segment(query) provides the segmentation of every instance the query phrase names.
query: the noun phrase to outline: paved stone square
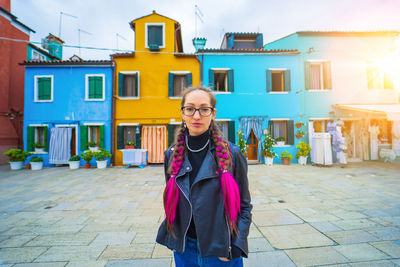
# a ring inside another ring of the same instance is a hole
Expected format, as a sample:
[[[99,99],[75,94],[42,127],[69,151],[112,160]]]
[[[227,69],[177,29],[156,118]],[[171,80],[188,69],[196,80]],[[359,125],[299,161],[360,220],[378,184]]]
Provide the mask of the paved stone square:
[[[171,251],[155,243],[158,226],[163,219],[162,196],[164,185],[163,168],[159,165],[140,168],[111,167],[105,170],[93,169],[70,170],[66,167],[46,168],[40,171],[23,170],[10,171],[8,166],[0,166],[0,266],[69,266],[111,267],[130,266],[175,266]],[[249,236],[249,258],[244,260],[247,267],[267,266],[400,266],[400,163],[352,163],[347,166],[320,167],[292,165],[288,166],[276,165],[269,167],[262,165],[249,165],[249,177],[253,208],[253,220]]]

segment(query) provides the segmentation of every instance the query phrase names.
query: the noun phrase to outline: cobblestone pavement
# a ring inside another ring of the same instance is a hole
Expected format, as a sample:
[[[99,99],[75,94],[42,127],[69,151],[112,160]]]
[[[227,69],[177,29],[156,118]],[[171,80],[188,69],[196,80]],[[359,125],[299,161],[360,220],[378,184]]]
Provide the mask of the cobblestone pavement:
[[[88,266],[92,267],[101,266],[113,267],[120,266],[174,266],[171,252],[154,241],[158,227],[163,218],[162,193],[164,187],[163,168],[159,166],[149,166],[143,169],[115,167],[104,170],[92,169],[70,170],[64,167],[49,168],[39,171],[26,170],[10,171],[8,166],[0,166],[0,266]],[[249,258],[244,261],[247,266],[400,266],[400,163],[359,163],[347,166],[320,167],[292,165],[288,166],[276,165],[269,167],[262,165],[249,165],[249,176],[253,207],[253,218],[249,238]]]

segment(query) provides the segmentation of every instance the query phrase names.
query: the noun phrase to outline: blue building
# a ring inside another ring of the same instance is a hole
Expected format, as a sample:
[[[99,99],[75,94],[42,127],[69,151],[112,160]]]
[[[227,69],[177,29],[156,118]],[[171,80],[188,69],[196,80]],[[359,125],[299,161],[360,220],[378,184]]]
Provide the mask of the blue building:
[[[303,139],[295,137],[296,131],[294,126],[297,121],[301,120],[299,94],[297,94],[299,81],[298,66],[298,49],[278,49],[264,50],[263,45],[263,36],[259,33],[226,33],[222,42],[220,49],[198,49],[197,53],[201,64],[201,72],[203,84],[211,89],[216,93],[217,103],[217,114],[216,119],[219,123],[222,130],[229,140],[235,141],[237,131],[242,130],[247,141],[248,159],[253,160],[264,161],[261,157],[261,145],[263,133],[268,129],[274,138],[284,137],[286,144],[277,146],[275,150],[279,156],[282,151],[287,151],[294,156],[297,152],[295,145]],[[280,158],[276,158],[274,162],[280,162]]]
[[[299,90],[300,102],[300,110],[303,119],[307,126],[308,138],[310,145],[313,133],[327,133],[329,122],[338,123],[347,148],[347,161],[378,160],[380,149],[393,149],[400,157],[400,116],[399,91],[400,85],[398,79],[398,49],[395,42],[400,32],[394,31],[356,32],[339,32],[300,31],[264,45],[264,49],[297,49],[300,53],[297,58],[298,64],[297,90]]]
[[[112,92],[112,78],[113,66],[111,61],[101,60],[97,61],[91,60],[73,60],[59,61],[26,61],[21,64],[25,66],[25,98],[24,107],[25,111],[24,122],[24,149],[44,158],[44,166],[53,166],[57,164],[65,164],[71,155],[78,155],[88,149],[87,142],[95,142],[99,147],[111,150]],[[39,153],[35,147],[38,143],[45,146],[44,151]]]

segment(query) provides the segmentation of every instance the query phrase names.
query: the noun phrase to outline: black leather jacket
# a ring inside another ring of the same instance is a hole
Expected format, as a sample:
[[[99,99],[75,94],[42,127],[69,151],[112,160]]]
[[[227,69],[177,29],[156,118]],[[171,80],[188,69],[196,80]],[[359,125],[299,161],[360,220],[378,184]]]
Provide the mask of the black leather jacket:
[[[230,233],[225,214],[223,196],[218,168],[216,160],[214,156],[215,150],[215,145],[211,142],[207,153],[197,175],[194,180],[191,189],[189,183],[189,173],[192,169],[187,154],[186,154],[181,168],[177,176],[176,181],[180,190],[180,194],[174,226],[174,230],[175,238],[167,232],[165,219],[159,228],[156,240],[159,243],[166,246],[170,249],[183,253],[185,245],[185,237],[191,221],[191,216],[193,216],[196,227],[198,244],[201,257],[223,257],[232,258],[231,251],[232,244],[241,249],[246,258],[248,254],[248,245],[247,238],[251,222],[251,214],[252,206],[248,187],[247,168],[247,162],[240,151],[239,146],[233,145],[233,154],[235,158],[233,176],[237,182],[239,187],[241,200],[241,212],[237,224],[239,234],[232,237]],[[164,168],[167,182],[170,176],[167,174],[168,162],[167,155],[172,155],[172,146],[165,153]]]

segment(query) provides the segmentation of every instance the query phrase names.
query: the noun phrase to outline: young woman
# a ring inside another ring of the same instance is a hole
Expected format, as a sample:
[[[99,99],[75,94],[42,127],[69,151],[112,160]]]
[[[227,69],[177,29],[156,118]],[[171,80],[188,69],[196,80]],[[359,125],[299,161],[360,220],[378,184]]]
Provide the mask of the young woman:
[[[251,210],[250,195],[248,187],[247,170],[247,163],[239,148],[225,140],[214,120],[216,115],[216,99],[210,90],[202,87],[186,89],[183,95],[181,106],[182,124],[177,134],[175,142],[165,153],[165,175],[167,184],[164,193],[164,206],[166,217],[159,229],[156,241],[174,251],[175,266],[243,266],[243,257],[247,257],[248,253],[247,238],[251,221]]]

